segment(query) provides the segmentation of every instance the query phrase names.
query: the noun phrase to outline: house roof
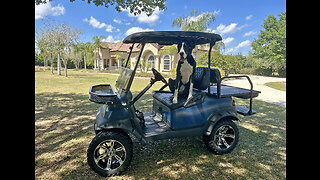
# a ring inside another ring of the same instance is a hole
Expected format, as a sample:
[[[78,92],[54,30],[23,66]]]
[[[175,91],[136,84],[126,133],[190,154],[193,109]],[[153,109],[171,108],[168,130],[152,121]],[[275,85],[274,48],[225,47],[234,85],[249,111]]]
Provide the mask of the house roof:
[[[109,47],[111,53],[112,52],[125,52],[129,53],[130,51],[130,47],[132,46],[131,42],[130,44],[126,44],[121,41],[115,43],[109,42],[101,42],[101,46],[104,48]],[[133,48],[132,52],[139,52],[140,50],[137,46],[139,45],[136,43]]]

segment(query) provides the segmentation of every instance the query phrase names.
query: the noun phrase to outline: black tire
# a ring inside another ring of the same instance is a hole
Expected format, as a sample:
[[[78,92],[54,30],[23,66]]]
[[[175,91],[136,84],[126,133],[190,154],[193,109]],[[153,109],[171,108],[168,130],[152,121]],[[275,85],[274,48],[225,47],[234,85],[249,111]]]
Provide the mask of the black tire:
[[[91,142],[88,148],[87,153],[87,161],[92,170],[104,177],[112,176],[115,175],[119,175],[123,171],[130,165],[132,157],[133,151],[133,145],[131,140],[129,136],[124,133],[112,131],[100,131],[94,138]]]
[[[239,138],[239,133],[237,125],[230,119],[224,119],[220,121],[219,121],[214,127],[210,135],[209,136],[203,135],[203,140],[206,146],[209,150],[215,154],[220,154],[218,155],[230,153],[236,146],[238,142]]]

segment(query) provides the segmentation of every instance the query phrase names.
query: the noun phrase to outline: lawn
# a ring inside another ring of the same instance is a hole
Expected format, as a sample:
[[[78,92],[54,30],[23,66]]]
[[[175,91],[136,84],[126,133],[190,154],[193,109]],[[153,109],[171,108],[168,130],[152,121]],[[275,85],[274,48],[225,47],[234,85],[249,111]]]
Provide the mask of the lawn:
[[[238,145],[230,154],[222,155],[214,155],[208,151],[200,137],[193,137],[181,139],[162,140],[148,144],[144,146],[134,140],[133,158],[130,167],[119,176],[115,176],[109,179],[240,179],[286,179],[286,108],[253,99],[253,108],[259,113],[246,117],[239,115],[242,121],[238,124],[240,136]],[[88,101],[88,92],[91,85],[107,83],[115,84],[117,76],[96,73],[68,70],[68,77],[53,75],[48,71],[35,71],[35,179],[106,179],[99,176],[91,170],[86,161],[86,149],[94,136],[93,125],[97,109],[101,105]],[[158,81],[136,104],[136,108],[145,112],[151,110],[152,102],[152,96],[151,91],[158,89],[163,85]],[[149,79],[138,78],[133,81],[132,91],[134,96],[149,83]],[[235,98],[237,104],[248,104],[249,101]]]
[[[264,84],[267,86],[278,90],[285,91],[286,91],[286,82],[269,82]]]

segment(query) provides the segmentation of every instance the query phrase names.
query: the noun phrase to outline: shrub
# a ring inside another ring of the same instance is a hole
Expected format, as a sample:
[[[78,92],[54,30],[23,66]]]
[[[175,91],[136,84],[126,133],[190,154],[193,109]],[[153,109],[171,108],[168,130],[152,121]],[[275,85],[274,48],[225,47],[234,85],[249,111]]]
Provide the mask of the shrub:
[[[278,71],[279,76],[282,77],[286,77],[286,68],[280,68]]]
[[[267,76],[272,76],[273,72],[271,68],[261,67],[260,67],[256,69],[255,72],[256,75]]]

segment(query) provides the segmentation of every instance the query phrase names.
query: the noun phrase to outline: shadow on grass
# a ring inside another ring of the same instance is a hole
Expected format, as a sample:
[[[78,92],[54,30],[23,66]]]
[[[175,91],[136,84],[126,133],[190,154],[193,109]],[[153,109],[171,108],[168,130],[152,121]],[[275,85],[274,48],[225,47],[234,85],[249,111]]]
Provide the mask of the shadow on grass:
[[[134,152],[132,161],[130,167],[119,176],[113,177],[115,179],[216,179],[286,179],[286,128],[286,112],[285,108],[263,102],[254,99],[254,108],[258,113],[252,116],[243,117],[239,115],[241,122],[239,126],[240,137],[238,145],[230,154],[222,155],[215,155],[209,152],[206,148],[200,137],[192,137],[181,139],[175,139],[156,141],[143,146],[134,140]],[[89,144],[94,136],[93,125],[97,109],[101,105],[88,101],[88,95],[51,93],[41,93],[35,95],[35,172],[36,178],[51,179],[104,179],[93,172],[87,164],[86,159],[86,151]],[[151,110],[152,104],[152,94],[146,94],[142,99],[137,102],[136,107],[144,112]],[[237,104],[243,104],[247,102],[236,98]]]

